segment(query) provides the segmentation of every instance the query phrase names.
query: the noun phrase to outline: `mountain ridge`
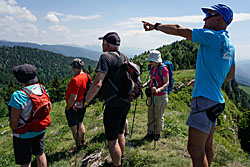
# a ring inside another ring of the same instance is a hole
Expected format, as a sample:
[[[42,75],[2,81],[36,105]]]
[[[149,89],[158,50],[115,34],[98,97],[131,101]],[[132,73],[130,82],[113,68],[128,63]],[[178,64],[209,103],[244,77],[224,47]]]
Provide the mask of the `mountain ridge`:
[[[28,42],[15,42],[4,40],[0,40],[0,46],[9,46],[7,47],[20,46],[27,47],[50,51],[56,53],[62,54],[66,56],[75,57],[82,57],[87,58],[91,60],[97,61],[99,58],[100,52],[94,51],[84,48],[74,46],[66,45],[55,45],[39,44]]]

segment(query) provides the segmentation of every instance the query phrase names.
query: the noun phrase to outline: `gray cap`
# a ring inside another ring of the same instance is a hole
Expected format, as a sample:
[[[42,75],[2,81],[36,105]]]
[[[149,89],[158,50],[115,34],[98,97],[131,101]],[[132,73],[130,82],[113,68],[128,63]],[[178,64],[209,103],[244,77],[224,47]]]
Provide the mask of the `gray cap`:
[[[19,65],[14,67],[13,70],[14,75],[16,78],[18,82],[28,84],[33,84],[38,82],[37,73],[37,69],[34,65],[28,64],[22,64],[24,65]]]
[[[84,63],[81,59],[77,58],[73,59],[71,64],[70,64],[73,68],[82,69],[84,67]]]
[[[160,63],[162,62],[161,53],[157,50],[153,50],[155,49],[151,50],[150,49],[149,54],[147,60],[148,61],[150,61]]]

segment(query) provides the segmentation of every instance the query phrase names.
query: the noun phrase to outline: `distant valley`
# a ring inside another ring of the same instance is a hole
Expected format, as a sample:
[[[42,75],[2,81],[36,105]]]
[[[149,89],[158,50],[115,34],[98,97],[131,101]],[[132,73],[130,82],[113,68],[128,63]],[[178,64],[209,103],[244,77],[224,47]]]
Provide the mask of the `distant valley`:
[[[245,85],[250,86],[250,59],[248,60],[243,60],[236,63],[236,81],[240,83]]]

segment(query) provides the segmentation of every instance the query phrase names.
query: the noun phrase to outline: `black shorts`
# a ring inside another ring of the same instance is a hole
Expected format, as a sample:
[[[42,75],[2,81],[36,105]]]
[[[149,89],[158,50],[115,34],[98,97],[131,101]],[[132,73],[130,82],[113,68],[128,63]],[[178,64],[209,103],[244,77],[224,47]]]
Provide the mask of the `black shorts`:
[[[23,165],[30,163],[32,158],[32,154],[35,155],[42,155],[44,151],[44,133],[41,134],[33,138],[23,139],[25,138],[20,138],[13,136],[13,143],[15,159],[16,164]]]
[[[76,111],[72,108],[68,109],[70,110],[65,110],[66,118],[67,118],[68,126],[71,127],[77,125],[78,122],[83,122],[83,120],[86,110],[86,108],[83,108],[78,111]]]
[[[112,107],[106,106],[104,112],[104,124],[106,137],[108,141],[110,141],[118,139],[118,134],[123,134],[124,125],[126,120],[126,115],[127,117],[128,112],[130,109],[131,104],[127,104],[121,107]]]

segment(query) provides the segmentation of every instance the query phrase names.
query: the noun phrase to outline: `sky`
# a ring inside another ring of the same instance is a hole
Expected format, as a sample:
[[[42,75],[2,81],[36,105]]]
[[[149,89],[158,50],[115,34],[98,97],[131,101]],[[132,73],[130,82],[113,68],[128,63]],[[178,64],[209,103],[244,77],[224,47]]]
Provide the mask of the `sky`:
[[[131,54],[140,54],[141,52],[167,45],[177,40],[181,40],[184,38],[169,35],[155,31],[145,32],[142,26],[141,20],[149,21],[153,23],[158,22],[165,24],[179,24],[185,27],[192,28],[202,28],[204,23],[203,21],[204,15],[201,10],[201,7],[208,7],[214,4],[221,3],[229,5],[234,12],[234,17],[233,22],[229,25],[227,29],[236,49],[236,61],[250,59],[249,49],[250,47],[250,0],[206,0],[181,0],[177,1],[169,0],[0,0],[0,40],[20,42],[29,42],[41,44],[66,44],[92,48],[99,48],[101,53],[101,42],[98,37],[103,36],[108,32],[115,31],[121,36],[121,49],[127,50]]]

